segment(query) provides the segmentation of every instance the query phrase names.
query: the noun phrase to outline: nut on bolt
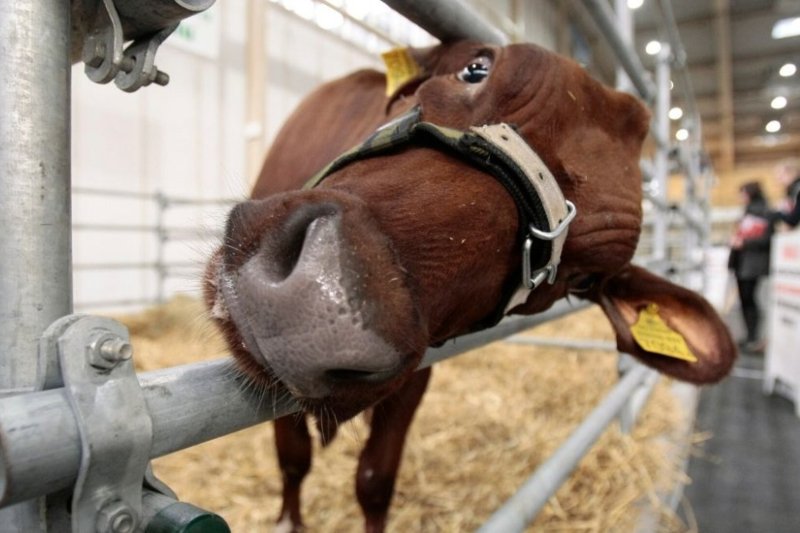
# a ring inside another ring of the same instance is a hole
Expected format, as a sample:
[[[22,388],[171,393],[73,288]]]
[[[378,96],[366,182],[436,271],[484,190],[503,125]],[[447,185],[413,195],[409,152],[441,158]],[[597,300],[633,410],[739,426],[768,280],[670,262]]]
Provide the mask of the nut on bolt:
[[[92,366],[104,369],[110,369],[122,362],[128,360],[132,357],[133,351],[131,344],[124,339],[110,332],[99,334],[89,345],[89,361]]]
[[[92,68],[98,68],[104,63],[106,52],[106,43],[95,36],[87,38],[83,53],[85,63]]]
[[[133,533],[136,529],[138,521],[134,510],[124,502],[119,500],[115,500],[105,504],[97,514],[97,518],[96,529],[97,533]]]

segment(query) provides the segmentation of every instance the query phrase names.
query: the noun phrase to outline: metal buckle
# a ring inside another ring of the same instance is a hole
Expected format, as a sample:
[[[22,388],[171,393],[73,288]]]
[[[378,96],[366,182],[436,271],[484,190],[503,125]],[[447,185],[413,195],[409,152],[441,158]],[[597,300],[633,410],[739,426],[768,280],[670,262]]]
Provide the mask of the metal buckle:
[[[557,274],[557,264],[548,264],[544,267],[532,273],[531,268],[531,260],[530,258],[532,246],[532,237],[527,237],[524,243],[523,248],[522,282],[524,287],[530,290],[534,289],[547,279],[549,284],[553,284]]]
[[[565,217],[554,230],[548,232],[540,230],[532,226],[528,227],[531,234],[524,240],[522,257],[523,261],[522,270],[522,282],[524,287],[530,290],[535,289],[546,280],[550,284],[554,283],[557,275],[558,263],[550,263],[532,273],[531,264],[531,253],[533,237],[543,240],[552,241],[562,235],[576,215],[576,209],[573,203],[565,199],[568,213]]]
[[[529,230],[533,236],[541,240],[545,240],[552,241],[561,235],[568,227],[570,223],[574,218],[576,214],[576,209],[574,204],[568,200],[564,200],[567,207],[567,214],[565,217],[553,231],[544,231],[529,225]]]

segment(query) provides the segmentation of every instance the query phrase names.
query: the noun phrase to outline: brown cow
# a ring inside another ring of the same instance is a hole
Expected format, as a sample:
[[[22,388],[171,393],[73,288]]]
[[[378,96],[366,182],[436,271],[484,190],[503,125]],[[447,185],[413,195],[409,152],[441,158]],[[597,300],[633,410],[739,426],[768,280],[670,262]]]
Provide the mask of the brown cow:
[[[592,300],[602,306],[616,332],[618,347],[664,373],[698,384],[719,381],[729,370],[736,354],[730,335],[712,308],[699,296],[630,264],[640,234],[642,195],[638,162],[649,115],[635,98],[602,86],[572,61],[531,45],[489,46],[473,42],[460,42],[414,52],[423,73],[386,98],[384,74],[364,70],[321,87],[303,102],[284,127],[270,151],[250,200],[239,205],[230,213],[223,247],[211,258],[206,279],[206,298],[243,371],[276,394],[292,394],[317,420],[324,440],[331,438],[338,423],[373,405],[372,431],[358,464],[357,492],[369,532],[383,530],[405,434],[429,379],[429,371],[413,372],[427,347],[496,322],[520,281],[523,242],[528,238],[528,203],[482,163],[429,139],[415,140],[340,164],[316,188],[298,190],[314,173],[382,125],[415,109],[420,121],[466,133],[473,126],[509,123],[546,165],[563,194],[576,208],[555,276],[541,284],[510,311],[526,315],[544,310],[569,293]],[[284,506],[280,518],[285,529],[300,530],[299,488],[311,462],[310,440],[304,416],[276,420],[276,440],[284,481]],[[684,341],[698,361],[690,362],[645,350],[630,329],[647,308]],[[531,256],[546,260],[556,244],[533,238]]]

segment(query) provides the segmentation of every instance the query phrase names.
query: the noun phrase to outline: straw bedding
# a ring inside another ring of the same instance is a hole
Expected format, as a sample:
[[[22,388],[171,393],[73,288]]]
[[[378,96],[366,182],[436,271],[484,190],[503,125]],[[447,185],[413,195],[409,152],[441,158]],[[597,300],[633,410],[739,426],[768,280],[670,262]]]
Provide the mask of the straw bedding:
[[[410,431],[390,516],[389,532],[460,532],[475,530],[560,444],[617,381],[615,354],[556,348],[535,348],[498,342],[435,366],[431,384]],[[529,529],[538,532],[588,532],[633,531],[642,507],[659,516],[659,531],[686,531],[686,527],[660,505],[656,494],[677,482],[685,482],[672,453],[677,445],[668,437],[683,417],[672,397],[666,380],[661,380],[632,436],[621,434],[614,423]],[[275,459],[271,424],[265,424],[155,460],[155,473],[185,500],[224,516],[235,533],[270,532],[280,506],[281,477]],[[314,464],[303,488],[303,512],[309,532],[346,532],[363,530],[362,520],[354,494],[355,461],[369,431],[363,420],[359,419],[344,426],[334,443],[323,450],[315,441]],[[205,319],[199,302],[179,297],[164,306],[122,319],[130,328],[138,370],[148,370],[223,356],[225,346]],[[534,335],[610,340],[613,334],[599,309],[590,309],[535,329]]]

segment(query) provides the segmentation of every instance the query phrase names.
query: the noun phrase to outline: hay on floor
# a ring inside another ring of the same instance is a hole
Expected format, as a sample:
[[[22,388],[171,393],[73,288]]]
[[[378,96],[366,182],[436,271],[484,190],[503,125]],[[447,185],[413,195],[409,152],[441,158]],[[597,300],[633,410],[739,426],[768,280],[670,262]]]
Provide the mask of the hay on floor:
[[[390,514],[389,532],[469,532],[479,527],[562,442],[617,381],[616,354],[557,348],[536,348],[499,342],[436,365],[431,383],[411,429]],[[623,435],[613,423],[529,529],[544,532],[588,532],[631,531],[643,506],[662,512],[663,531],[684,531],[684,527],[658,503],[657,492],[673,484],[682,473],[667,457],[673,456],[666,436],[682,417],[665,380],[661,380],[632,435]],[[155,472],[185,500],[223,515],[235,533],[271,531],[280,507],[281,479],[275,458],[271,424],[265,424],[155,460]],[[362,518],[353,492],[357,456],[369,430],[360,418],[342,428],[335,442],[324,450],[315,442],[314,464],[303,490],[303,512],[309,532],[349,532],[362,530]],[[165,306],[122,319],[131,330],[137,368],[144,371],[222,356],[226,347],[205,319],[200,303],[179,297]],[[533,335],[612,340],[613,335],[602,313],[594,308],[536,328]]]

